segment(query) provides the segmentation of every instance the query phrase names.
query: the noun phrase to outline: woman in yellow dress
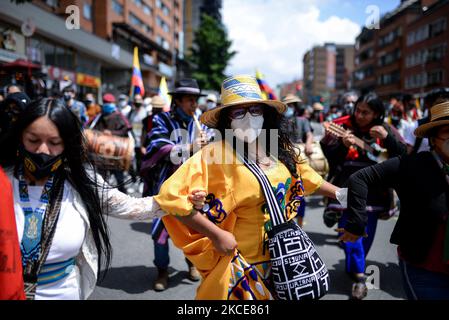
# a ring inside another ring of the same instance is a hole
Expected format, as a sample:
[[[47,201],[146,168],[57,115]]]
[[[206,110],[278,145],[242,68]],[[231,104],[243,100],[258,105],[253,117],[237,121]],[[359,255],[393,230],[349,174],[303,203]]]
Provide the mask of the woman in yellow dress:
[[[243,152],[263,170],[269,181],[281,207],[289,220],[293,219],[306,196],[316,192],[322,195],[335,198],[339,189],[323,180],[321,176],[307,165],[300,162],[290,141],[285,134],[281,125],[285,105],[279,101],[263,99],[255,78],[243,75],[227,78],[222,85],[222,106],[205,112],[201,117],[201,122],[210,127],[217,129],[216,136],[222,136],[222,140],[209,144],[189,159],[163,184],[159,193],[154,199],[168,215],[162,219],[175,245],[183,250],[185,255],[199,270],[203,279],[197,291],[197,299],[229,300],[233,299],[250,300],[266,300],[275,298],[270,281],[270,256],[266,246],[267,234],[271,224],[264,194],[257,179],[243,164],[239,155]],[[195,210],[187,197],[196,189],[206,191],[208,195],[201,213]],[[262,139],[262,132],[266,133],[267,139]]]

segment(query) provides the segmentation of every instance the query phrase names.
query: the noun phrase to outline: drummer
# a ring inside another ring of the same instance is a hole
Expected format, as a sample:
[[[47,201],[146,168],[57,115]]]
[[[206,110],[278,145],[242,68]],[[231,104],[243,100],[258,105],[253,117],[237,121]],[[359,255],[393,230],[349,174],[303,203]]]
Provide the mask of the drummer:
[[[116,98],[110,93],[103,94],[103,104],[101,113],[94,118],[87,124],[87,128],[94,130],[97,130],[107,135],[123,137],[129,137],[129,134],[131,127],[127,119],[121,114],[116,105]],[[126,189],[124,185],[124,172],[118,168],[115,170],[110,170],[110,174],[115,176],[117,183],[117,188],[122,192],[126,193]],[[99,168],[98,170],[104,177],[108,172]]]
[[[288,94],[282,101],[288,107],[284,115],[286,119],[287,124],[290,138],[294,144],[303,144],[305,156],[310,156],[313,152],[313,135],[309,120],[304,116],[305,107],[303,107],[302,100],[297,96],[292,94]],[[297,216],[299,226],[303,227],[303,221],[305,214],[305,205],[300,207],[301,208]]]

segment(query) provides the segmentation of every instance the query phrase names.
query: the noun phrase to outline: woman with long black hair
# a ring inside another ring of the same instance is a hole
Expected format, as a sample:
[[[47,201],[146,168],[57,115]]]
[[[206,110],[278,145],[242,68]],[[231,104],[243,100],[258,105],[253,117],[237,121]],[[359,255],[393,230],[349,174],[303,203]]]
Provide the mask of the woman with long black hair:
[[[24,274],[25,291],[28,299],[87,299],[95,287],[99,270],[103,265],[107,269],[110,264],[112,252],[105,215],[110,214],[120,218],[135,219],[146,219],[164,215],[150,197],[141,199],[130,197],[113,188],[109,187],[95,171],[86,154],[85,141],[79,121],[74,114],[56,99],[41,99],[28,105],[19,118],[8,139],[3,139],[0,148],[2,152],[0,164],[5,169],[13,187],[14,197],[14,208],[21,251]]]
[[[265,174],[282,210],[288,220],[293,220],[303,202],[304,196],[316,192],[331,197],[336,197],[337,188],[326,182],[307,165],[299,162],[298,157],[283,125],[286,106],[280,101],[264,100],[254,77],[242,75],[225,79],[222,86],[222,106],[206,111],[201,117],[201,122],[207,126],[216,129],[215,138],[221,135],[222,140],[209,144],[190,158],[163,184],[155,200],[168,215],[162,218],[172,240],[202,273],[202,282],[197,291],[196,299],[259,299],[264,300],[277,298],[271,285],[270,255],[266,247],[267,234],[272,224],[262,188],[253,174],[243,164],[241,156],[254,161]],[[196,189],[206,190],[208,195],[201,215],[187,200],[186,195]]]

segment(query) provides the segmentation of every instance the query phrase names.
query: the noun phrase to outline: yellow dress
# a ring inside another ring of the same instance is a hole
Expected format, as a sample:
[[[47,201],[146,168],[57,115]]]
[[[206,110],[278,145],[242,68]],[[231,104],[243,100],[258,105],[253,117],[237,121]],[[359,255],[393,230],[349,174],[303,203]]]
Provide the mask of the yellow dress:
[[[258,300],[273,299],[269,289],[270,257],[265,245],[266,231],[270,229],[270,219],[266,208],[264,195],[257,179],[236,157],[228,143],[220,141],[209,145],[194,155],[179,168],[162,186],[158,195],[153,198],[168,215],[163,217],[163,221],[175,245],[182,249],[187,258],[197,267],[203,278],[197,292],[197,299],[225,300],[229,299]],[[299,164],[297,168],[300,179],[295,179],[281,162],[264,171],[270,182],[277,197],[289,220],[295,217],[304,196],[315,192],[323,182],[323,178],[306,164]],[[203,210],[208,219],[221,228],[234,234],[239,247],[234,256],[223,256],[218,253],[208,238],[181,223],[175,216],[188,216],[194,207],[187,197],[195,189],[205,190],[208,194]],[[218,154],[223,157],[231,155],[232,161],[227,158],[229,164],[223,164],[211,161]]]

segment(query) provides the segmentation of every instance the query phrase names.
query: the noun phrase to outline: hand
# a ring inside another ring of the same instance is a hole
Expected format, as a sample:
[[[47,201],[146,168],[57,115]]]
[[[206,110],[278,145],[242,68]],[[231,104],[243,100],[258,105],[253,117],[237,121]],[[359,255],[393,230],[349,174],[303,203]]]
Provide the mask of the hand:
[[[194,151],[195,151],[199,150],[208,144],[207,136],[206,133],[202,131],[200,134],[200,136],[196,138],[194,142],[191,146],[191,150]]]
[[[383,140],[388,136],[388,133],[386,129],[382,126],[378,125],[379,126],[373,126],[370,130],[370,136],[374,138],[377,138]]]
[[[188,195],[189,202],[190,200],[193,204],[195,209],[200,210],[203,208],[206,198],[207,193],[205,191],[199,190],[193,190],[189,196]]]
[[[233,234],[227,231],[219,229],[221,231],[212,238],[211,239],[213,244],[215,248],[220,254],[227,255],[233,255],[237,247],[237,243]]]
[[[342,242],[351,242],[353,243],[357,241],[362,236],[358,236],[351,233],[347,231],[343,228],[338,228],[334,230],[338,232],[339,233],[343,233],[339,238],[338,240]]]
[[[104,129],[103,134],[110,136],[112,136],[112,132],[109,130],[105,130]]]
[[[308,155],[308,157],[312,155],[314,153],[313,146],[312,144],[306,144],[305,147],[305,153],[307,157]]]
[[[141,154],[144,155],[146,154],[146,148],[145,147],[141,147],[140,150]]]
[[[342,138],[343,144],[348,148],[353,145],[355,145],[355,139],[353,134],[349,132],[347,132]]]

